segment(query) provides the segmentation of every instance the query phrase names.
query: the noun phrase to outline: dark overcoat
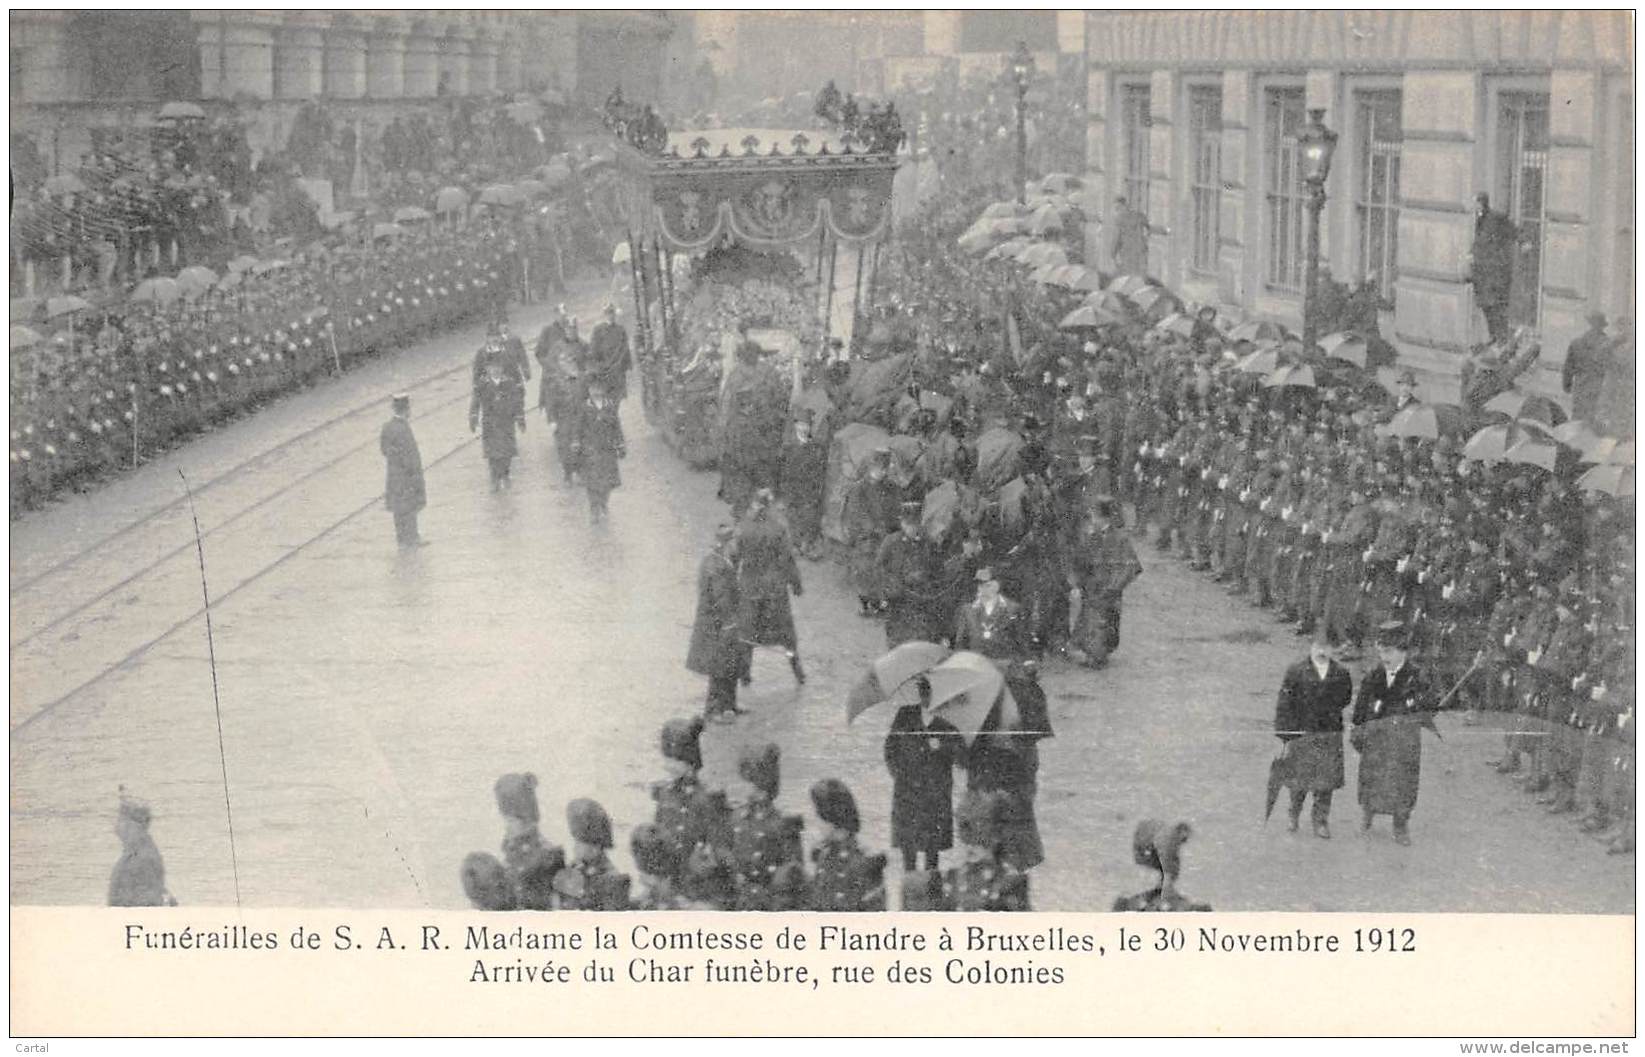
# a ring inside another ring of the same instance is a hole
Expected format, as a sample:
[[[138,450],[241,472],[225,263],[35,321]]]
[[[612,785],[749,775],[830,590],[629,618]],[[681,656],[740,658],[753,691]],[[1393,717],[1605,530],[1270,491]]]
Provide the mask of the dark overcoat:
[[[737,624],[740,614],[740,594],[735,566],[727,556],[716,550],[703,558],[699,570],[696,610],[686,664],[689,670],[708,677],[731,678],[740,674],[742,667],[742,651]]]
[[[585,486],[591,491],[610,491],[621,486],[619,462],[626,454],[626,445],[615,401],[609,399],[598,405],[586,399],[577,410],[574,431],[577,466]]]
[[[788,591],[803,589],[786,526],[768,513],[746,519],[737,529],[737,556],[743,611],[743,636],[749,643],[797,649],[797,638]]]
[[[383,426],[380,435],[380,448],[386,460],[385,507],[395,514],[415,513],[426,506],[425,482],[420,452],[409,422],[395,415]]]
[[[1470,279],[1474,287],[1477,301],[1482,305],[1506,303],[1510,295],[1517,238],[1517,232],[1511,220],[1503,214],[1491,211],[1477,218],[1472,247],[1472,264]]]
[[[893,781],[890,845],[916,851],[943,851],[953,846],[952,771],[965,760],[965,744],[957,728],[939,716],[925,726],[919,705],[906,705],[896,712],[884,745],[884,758]]]
[[[1391,682],[1383,665],[1375,668],[1362,679],[1354,707],[1351,742],[1359,753],[1358,798],[1363,810],[1372,814],[1408,815],[1416,803],[1420,783],[1421,727],[1432,725],[1433,702],[1423,675],[1407,662]]]
[[[816,538],[820,534],[827,475],[827,449],[822,442],[814,438],[802,444],[795,438],[784,449],[777,491],[787,510],[792,528],[802,541]]]
[[[480,430],[484,455],[488,459],[512,459],[517,453],[516,424],[523,421],[523,389],[520,382],[505,375],[496,381],[484,377],[476,384],[470,410],[471,427],[477,420]]]
[[[1287,668],[1279,693],[1275,719],[1275,733],[1285,744],[1284,783],[1293,790],[1309,792],[1331,791],[1343,787],[1345,780],[1343,739],[1344,713],[1352,702],[1352,683],[1348,669],[1333,661],[1328,665],[1326,677],[1321,678],[1311,660],[1305,659]]]

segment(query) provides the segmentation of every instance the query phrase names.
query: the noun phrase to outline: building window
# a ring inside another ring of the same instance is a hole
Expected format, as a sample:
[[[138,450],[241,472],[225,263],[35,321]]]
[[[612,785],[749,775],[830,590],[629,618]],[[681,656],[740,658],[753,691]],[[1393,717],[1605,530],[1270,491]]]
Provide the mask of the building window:
[[[1393,90],[1356,92],[1356,177],[1355,196],[1358,274],[1353,279],[1373,281],[1384,304],[1392,304],[1397,274],[1401,144],[1401,92]]]
[[[1549,142],[1549,96],[1545,93],[1502,92],[1498,97],[1497,113],[1496,176],[1492,207],[1505,213],[1516,227],[1519,240],[1510,291],[1509,320],[1512,325],[1538,326],[1540,318],[1542,252],[1544,239],[1544,201]]]
[[[1189,129],[1192,171],[1191,268],[1200,273],[1213,273],[1217,270],[1220,220],[1221,180],[1222,93],[1219,87],[1195,86],[1189,89]]]
[[[1128,85],[1123,88],[1122,105],[1122,122],[1125,156],[1124,181],[1124,194],[1132,207],[1146,213],[1149,206],[1149,176],[1151,165],[1150,136],[1151,121],[1150,104],[1150,88],[1145,85]]]
[[[1299,138],[1305,122],[1303,89],[1268,89],[1265,105],[1266,157],[1265,212],[1266,241],[1265,280],[1269,287],[1295,293],[1302,293],[1305,265],[1305,210],[1306,194],[1302,177]]]

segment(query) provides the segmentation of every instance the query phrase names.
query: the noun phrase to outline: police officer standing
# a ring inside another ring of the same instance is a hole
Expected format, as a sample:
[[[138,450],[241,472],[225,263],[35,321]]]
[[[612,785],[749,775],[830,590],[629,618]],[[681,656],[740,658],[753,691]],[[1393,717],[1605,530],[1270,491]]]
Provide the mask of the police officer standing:
[[[386,460],[385,505],[393,516],[397,542],[402,547],[420,546],[428,542],[419,535],[417,524],[418,513],[426,504],[425,480],[418,446],[409,423],[410,409],[410,396],[401,392],[391,399],[392,417],[382,428],[380,434],[380,449]]]

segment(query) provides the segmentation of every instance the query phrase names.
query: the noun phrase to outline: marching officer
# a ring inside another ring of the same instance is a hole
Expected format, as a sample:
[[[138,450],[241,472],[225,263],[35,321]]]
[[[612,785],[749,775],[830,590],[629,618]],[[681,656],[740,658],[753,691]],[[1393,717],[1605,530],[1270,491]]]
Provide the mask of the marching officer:
[[[711,721],[731,722],[740,711],[736,701],[738,683],[745,664],[740,625],[742,610],[739,585],[733,551],[736,535],[733,526],[722,524],[717,528],[714,546],[699,565],[696,608],[686,665],[689,670],[708,678],[705,718]]]
[[[909,641],[931,641],[940,634],[933,609],[939,595],[938,555],[933,545],[925,538],[920,521],[922,506],[918,501],[901,503],[898,529],[884,538],[878,549],[875,562],[886,619],[885,631],[887,647],[892,648]]]

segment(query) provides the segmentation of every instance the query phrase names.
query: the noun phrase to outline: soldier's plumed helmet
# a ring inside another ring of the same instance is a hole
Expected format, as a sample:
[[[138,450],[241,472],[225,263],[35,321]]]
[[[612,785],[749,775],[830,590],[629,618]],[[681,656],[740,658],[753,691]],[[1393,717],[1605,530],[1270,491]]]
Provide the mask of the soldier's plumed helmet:
[[[631,836],[630,847],[635,865],[641,873],[654,877],[673,878],[679,876],[683,868],[678,849],[659,828],[651,824],[642,824],[634,829]]]
[[[1133,838],[1133,848],[1134,860],[1140,865],[1159,870],[1166,878],[1173,879],[1180,875],[1181,863],[1180,850],[1191,834],[1191,828],[1186,822],[1166,823],[1152,819],[1143,819],[1138,825]]]
[[[539,810],[535,792],[537,780],[533,773],[510,773],[500,777],[495,784],[495,793],[499,811],[503,816],[534,824],[539,820]]]
[[[567,809],[567,825],[573,840],[580,843],[606,849],[613,847],[612,828],[609,817],[603,807],[591,799],[580,798],[569,802]]]
[[[476,909],[484,911],[510,911],[516,909],[517,900],[502,863],[492,854],[476,852],[465,857],[461,870],[462,883],[466,896]]]
[[[960,807],[957,817],[957,829],[960,840],[965,844],[977,847],[993,848],[998,845],[1001,826],[1007,809],[1007,800],[1005,794],[995,791],[974,791],[967,794]]]
[[[810,793],[813,804],[819,818],[828,824],[851,833],[857,833],[860,828],[859,814],[854,798],[848,787],[838,779],[830,778],[818,781],[812,787]]]
[[[665,722],[661,730],[661,750],[664,757],[685,763],[695,769],[700,769],[702,765],[700,737],[704,729],[704,723],[700,716],[687,719],[673,719]]]
[[[743,748],[738,761],[738,775],[774,800],[780,787],[780,750],[775,744],[766,743],[759,745],[750,745]]]

